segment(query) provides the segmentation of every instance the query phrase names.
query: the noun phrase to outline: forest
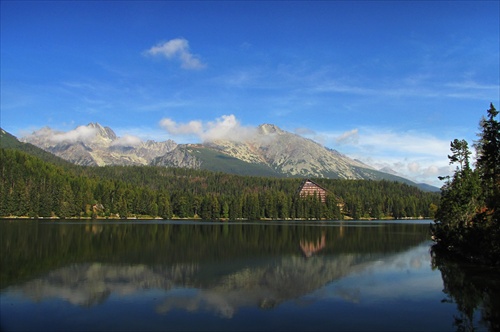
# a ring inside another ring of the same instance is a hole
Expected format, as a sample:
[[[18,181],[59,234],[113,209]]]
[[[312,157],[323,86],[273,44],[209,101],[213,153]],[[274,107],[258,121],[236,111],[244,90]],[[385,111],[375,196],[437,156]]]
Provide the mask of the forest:
[[[86,167],[45,161],[34,155],[11,148],[1,148],[0,217],[113,218],[199,218],[204,220],[313,219],[317,220],[324,219],[332,220],[370,218],[432,218],[439,203],[439,194],[422,191],[415,186],[389,181],[313,179],[329,192],[325,203],[315,196],[300,198],[297,192],[304,178],[281,178],[233,175],[224,173],[199,170],[150,166],[122,166]]]

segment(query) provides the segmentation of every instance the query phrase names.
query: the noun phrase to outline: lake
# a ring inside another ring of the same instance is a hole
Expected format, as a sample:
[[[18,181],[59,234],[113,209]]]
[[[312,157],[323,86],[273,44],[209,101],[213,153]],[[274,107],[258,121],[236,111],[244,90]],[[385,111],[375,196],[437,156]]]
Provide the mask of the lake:
[[[217,331],[266,330],[303,331],[307,330],[340,331],[378,330],[441,331],[469,330],[494,331],[500,328],[500,274],[498,269],[464,265],[430,253],[429,220],[378,222],[374,221],[324,222],[295,221],[215,222],[180,221],[56,221],[1,220],[0,224],[1,274],[1,331],[92,331],[113,330],[120,331],[213,330]]]

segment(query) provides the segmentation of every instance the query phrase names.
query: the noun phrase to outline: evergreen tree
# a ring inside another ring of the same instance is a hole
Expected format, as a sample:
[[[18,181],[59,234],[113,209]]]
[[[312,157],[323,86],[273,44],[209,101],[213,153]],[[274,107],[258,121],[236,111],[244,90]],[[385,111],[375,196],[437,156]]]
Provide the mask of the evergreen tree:
[[[492,214],[493,219],[499,222],[500,218],[500,123],[496,119],[498,112],[491,102],[490,107],[487,111],[487,118],[483,117],[480,123],[480,128],[483,130],[478,134],[479,139],[476,143],[477,161],[476,168],[480,175],[483,192],[483,197],[488,211]]]
[[[158,196],[158,215],[164,219],[168,219],[172,218],[172,211],[171,207],[170,198],[167,193],[163,192],[160,192]]]
[[[222,213],[221,217],[225,219],[228,219],[229,217],[229,205],[227,201],[228,200],[224,200],[224,202],[222,204]]]
[[[443,248],[457,253],[462,256],[479,260],[494,264],[500,264],[500,223],[499,219],[500,185],[500,139],[499,124],[495,117],[499,114],[491,103],[488,111],[488,118],[483,118],[480,123],[482,130],[478,135],[481,139],[475,144],[477,157],[476,169],[471,169],[469,160],[470,152],[466,141],[455,139],[451,144],[452,155],[448,156],[451,164],[458,164],[452,177],[439,177],[446,181],[441,190],[441,201],[436,213],[435,224],[432,228],[433,238],[436,242],[436,249]]]
[[[467,141],[455,139],[450,145],[453,154],[448,156],[451,164],[458,163],[453,178],[447,177],[440,177],[440,179],[446,179],[447,183],[442,187],[441,206],[436,215],[436,221],[448,226],[447,228],[453,231],[458,230],[469,225],[475,215],[479,205],[478,199],[480,194],[480,189],[477,174],[471,169],[469,159],[470,153]]]
[[[48,217],[53,215],[60,217],[120,216],[124,218],[134,215],[158,215],[167,219],[175,217],[194,218],[201,210],[201,205],[205,198],[211,198],[205,205],[208,209],[204,216],[208,219],[227,217],[232,220],[244,218],[252,220],[263,218],[282,219],[292,218],[343,219],[335,200],[320,203],[319,198],[300,199],[296,192],[302,180],[241,176],[196,170],[159,167],[114,166],[110,167],[86,167],[51,164],[26,153],[8,149],[0,149],[1,156],[0,171],[0,216],[15,216]],[[389,209],[384,202],[400,201],[398,209],[412,211],[416,215],[425,215],[431,203],[438,204],[438,194],[424,193],[415,187],[388,181],[370,181],[318,179],[325,188],[342,198],[346,211],[360,210],[353,215],[378,217],[380,208]]]

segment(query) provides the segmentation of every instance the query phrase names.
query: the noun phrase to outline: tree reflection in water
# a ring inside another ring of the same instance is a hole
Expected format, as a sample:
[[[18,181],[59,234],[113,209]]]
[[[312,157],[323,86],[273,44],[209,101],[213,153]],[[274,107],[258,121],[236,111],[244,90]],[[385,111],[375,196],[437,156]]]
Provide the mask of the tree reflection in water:
[[[11,314],[29,315],[56,300],[66,312],[77,312],[76,306],[85,308],[80,312],[88,327],[93,326],[93,321],[87,321],[90,313],[106,310],[119,311],[138,300],[142,302],[128,312],[128,321],[119,327],[129,328],[129,324],[145,324],[149,326],[187,317],[178,327],[202,328],[216,316],[229,331],[239,323],[256,322],[271,327],[277,316],[285,314],[289,329],[304,330],[309,325],[323,319],[321,330],[343,329],[354,326],[362,330],[372,328],[375,321],[381,329],[404,329],[409,324],[419,324],[420,329],[448,329],[455,313],[456,330],[488,329],[499,330],[499,269],[477,269],[455,263],[436,253],[432,257],[432,268],[441,272],[446,296],[444,301],[456,303],[457,311],[452,304],[439,304],[442,297],[439,273],[430,269],[428,224],[382,223],[354,221],[349,223],[261,222],[230,223],[170,222],[62,222],[0,221],[0,299],[23,301],[27,311],[5,305]],[[44,314],[28,326],[35,329],[43,322],[59,328],[71,327],[73,322],[59,322]],[[137,309],[146,311],[149,303],[154,314],[141,320],[141,316],[133,316]],[[116,322],[108,321],[101,314],[93,318],[116,329]],[[6,322],[22,324],[25,319],[4,317]],[[342,314],[332,315],[334,308],[339,312],[350,312],[352,316]],[[395,314],[389,321],[383,313]],[[298,311],[309,313],[301,317],[297,316]]]
[[[442,301],[455,303],[460,314],[456,316],[453,324],[458,331],[476,331],[479,327],[478,325],[485,327],[490,331],[500,331],[500,268],[496,267],[488,267],[469,264],[455,260],[443,252],[432,250],[432,269],[438,269],[441,273],[444,287],[443,291],[447,297]]]

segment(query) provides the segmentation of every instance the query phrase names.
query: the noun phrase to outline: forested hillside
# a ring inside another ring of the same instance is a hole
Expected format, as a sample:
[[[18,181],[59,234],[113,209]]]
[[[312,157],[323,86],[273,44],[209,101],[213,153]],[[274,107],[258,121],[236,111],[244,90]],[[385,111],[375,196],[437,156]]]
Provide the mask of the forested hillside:
[[[299,219],[385,218],[431,217],[438,203],[439,195],[422,191],[413,186],[387,181],[345,180],[314,180],[330,191],[325,204],[315,197],[299,198],[297,192],[303,179],[284,179],[268,177],[237,176],[223,173],[176,168],[133,166],[80,167],[49,163],[24,152],[10,149],[1,149],[0,216],[59,217],[63,218],[78,217],[130,217],[143,216],[167,218],[190,218],[197,217],[208,220],[225,219]]]
[[[13,149],[25,152],[29,154],[37,157],[47,162],[53,163],[58,165],[62,165],[67,167],[71,167],[71,163],[51,153],[47,152],[32,144],[28,143],[21,142],[14,136],[4,130],[0,128],[0,148]]]

